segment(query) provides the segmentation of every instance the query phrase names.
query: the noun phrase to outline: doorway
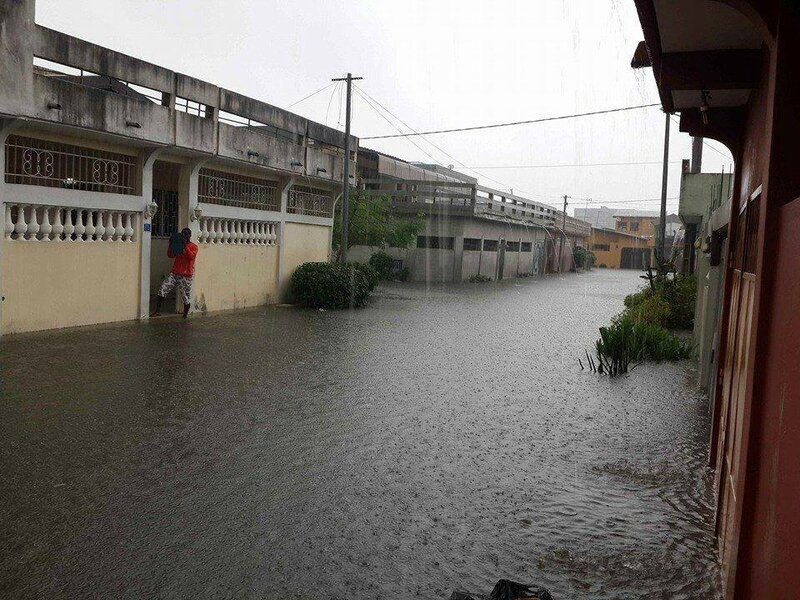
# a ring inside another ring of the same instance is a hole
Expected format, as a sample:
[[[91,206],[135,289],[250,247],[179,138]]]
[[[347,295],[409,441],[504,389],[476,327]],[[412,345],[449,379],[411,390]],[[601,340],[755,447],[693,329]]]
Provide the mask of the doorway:
[[[152,219],[150,265],[150,287],[151,313],[155,306],[155,297],[162,282],[172,269],[172,260],[167,255],[167,251],[170,235],[178,231],[179,200],[178,195],[179,190],[180,164],[163,161],[155,161],[153,169],[153,200],[158,206],[158,210]],[[171,307],[176,307],[175,294],[174,289],[163,304],[162,312],[171,312]],[[180,312],[179,308],[175,308],[175,312]]]

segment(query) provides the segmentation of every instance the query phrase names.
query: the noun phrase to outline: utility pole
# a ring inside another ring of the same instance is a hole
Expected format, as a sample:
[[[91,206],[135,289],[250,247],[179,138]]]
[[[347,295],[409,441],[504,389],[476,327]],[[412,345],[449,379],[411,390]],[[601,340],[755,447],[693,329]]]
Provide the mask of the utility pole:
[[[665,125],[664,148],[661,201],[659,229],[656,241],[656,254],[659,263],[665,260],[666,232],[666,213],[667,191],[668,175],[669,153],[670,121],[670,114],[665,111]]]
[[[560,241],[558,259],[558,273],[561,274],[562,266],[562,262],[564,242],[565,235],[566,219],[566,214],[568,203],[568,195],[563,195],[564,201],[562,220],[562,225]]]
[[[346,101],[345,148],[344,146],[345,158],[343,173],[343,191],[342,214],[342,230],[341,251],[340,258],[341,262],[347,262],[349,219],[349,203],[350,151],[351,108],[352,81],[364,79],[361,77],[354,77],[348,72],[346,78],[336,78],[331,80],[335,82],[340,81],[347,81]]]

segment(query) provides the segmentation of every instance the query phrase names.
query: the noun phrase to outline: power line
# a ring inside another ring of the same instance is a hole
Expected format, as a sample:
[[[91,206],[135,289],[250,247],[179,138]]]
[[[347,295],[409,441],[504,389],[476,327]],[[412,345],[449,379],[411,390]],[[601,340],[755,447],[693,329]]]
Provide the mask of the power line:
[[[473,167],[484,169],[527,169],[550,168],[594,167],[607,166],[649,165],[662,165],[664,161],[632,161],[630,162],[589,163],[567,164],[548,164],[526,165],[484,165]],[[676,160],[669,163],[680,163],[680,160]]]
[[[418,135],[422,135],[422,139],[434,148],[464,168],[487,180],[491,181],[505,188],[512,189],[512,187],[475,170],[462,162],[437,145],[425,138],[423,134]],[[416,130],[392,112],[377,100],[359,87],[354,86],[357,91],[367,103],[370,100],[376,104],[406,127],[416,134]],[[529,193],[524,190],[519,189],[518,191],[525,195],[536,196],[536,194]],[[434,160],[438,165],[438,161],[426,152],[426,155]],[[392,125],[395,130],[402,132],[398,127]],[[408,139],[413,143],[413,140]]]
[[[706,138],[703,138],[703,144],[721,156],[725,158],[731,158],[729,156],[706,141]],[[680,121],[674,117],[670,117],[672,121],[680,126]]]
[[[561,120],[627,111],[660,106],[658,103],[633,106],[572,114],[541,118],[537,119],[467,127],[441,130],[437,130],[400,134],[361,137],[362,140],[404,137],[468,131],[488,129]]]
[[[615,200],[611,201],[607,200],[591,200],[588,202],[584,202],[587,204],[596,205],[598,204],[603,205],[612,204],[610,205],[621,204],[646,203],[651,202],[661,202],[661,198],[651,198],[649,199],[625,200]],[[668,197],[667,200],[679,200],[679,197]],[[608,207],[613,209],[613,206]],[[584,200],[582,199],[575,199],[578,200]]]
[[[306,96],[297,101],[292,103],[287,106],[288,109],[306,100],[336,84],[332,82]]]

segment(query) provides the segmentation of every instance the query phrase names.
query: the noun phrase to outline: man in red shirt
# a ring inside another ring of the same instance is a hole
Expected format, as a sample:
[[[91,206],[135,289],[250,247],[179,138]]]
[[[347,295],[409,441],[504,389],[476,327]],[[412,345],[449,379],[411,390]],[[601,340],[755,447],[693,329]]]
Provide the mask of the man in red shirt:
[[[198,251],[198,246],[191,242],[191,230],[185,227],[181,232],[184,242],[184,248],[182,253],[176,255],[173,251],[171,243],[167,256],[174,259],[172,271],[163,281],[157,295],[155,311],[152,316],[158,316],[164,298],[176,287],[183,301],[184,307],[183,318],[187,318],[191,301],[191,290],[195,261]]]

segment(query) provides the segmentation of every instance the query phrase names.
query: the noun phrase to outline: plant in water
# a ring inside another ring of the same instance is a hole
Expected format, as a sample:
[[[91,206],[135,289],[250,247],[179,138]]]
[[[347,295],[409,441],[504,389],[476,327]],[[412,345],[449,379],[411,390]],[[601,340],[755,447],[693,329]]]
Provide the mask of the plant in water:
[[[468,282],[473,283],[484,283],[492,281],[492,279],[491,278],[481,274],[477,274],[472,276],[468,279]]]
[[[610,326],[600,328],[600,338],[595,343],[595,356],[585,353],[590,371],[614,377],[628,372],[631,366],[647,360],[654,361],[668,360],[673,361],[690,358],[694,350],[690,341],[681,339],[659,325],[641,321],[637,322],[629,315],[623,314],[612,322]],[[584,364],[579,359],[582,369]]]

